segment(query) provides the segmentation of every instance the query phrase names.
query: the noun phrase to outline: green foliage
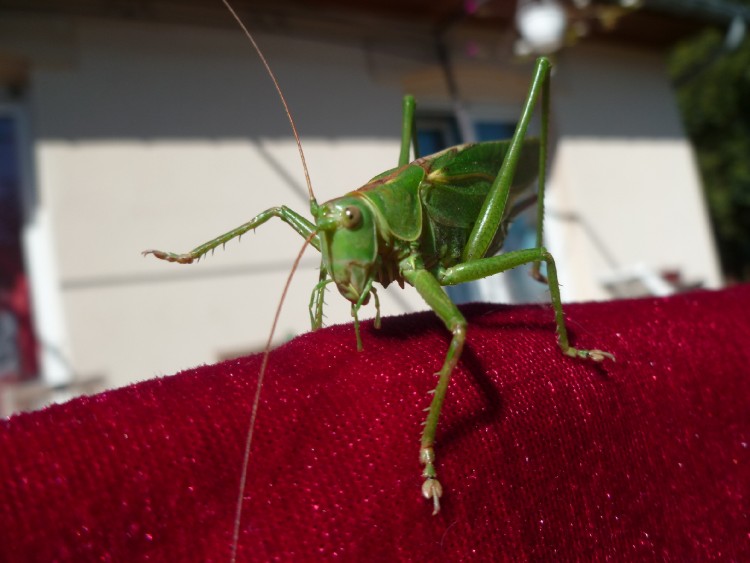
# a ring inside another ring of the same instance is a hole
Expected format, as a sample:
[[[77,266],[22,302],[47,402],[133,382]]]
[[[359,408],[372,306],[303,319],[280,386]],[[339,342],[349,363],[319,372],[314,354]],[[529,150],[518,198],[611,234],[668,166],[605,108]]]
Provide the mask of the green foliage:
[[[750,281],[750,38],[746,38],[737,48],[729,53],[724,46],[724,34],[712,28],[677,47],[670,56],[670,71],[677,87],[677,96],[687,131],[695,147],[703,179],[724,273],[728,281]]]

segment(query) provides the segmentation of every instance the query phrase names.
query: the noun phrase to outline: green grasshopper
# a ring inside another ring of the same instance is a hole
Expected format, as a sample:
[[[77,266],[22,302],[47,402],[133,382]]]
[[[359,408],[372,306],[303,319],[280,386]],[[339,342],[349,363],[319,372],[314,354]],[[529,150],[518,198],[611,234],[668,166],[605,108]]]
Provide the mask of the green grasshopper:
[[[312,291],[310,314],[313,331],[322,326],[324,290],[332,282],[344,298],[350,301],[358,349],[362,349],[357,312],[373,297],[377,313],[375,326],[379,326],[379,305],[374,283],[386,286],[393,282],[412,285],[453,334],[422,430],[419,459],[423,469],[422,495],[433,503],[433,515],[439,512],[443,488],[437,477],[434,443],[438,421],[452,374],[460,358],[466,340],[467,322],[442,287],[475,280],[531,263],[533,277],[549,286],[560,348],[565,355],[599,362],[615,356],[601,350],[580,350],[569,345],[554,259],[542,244],[549,107],[550,61],[543,57],[536,61],[531,84],[513,139],[456,146],[409,162],[410,147],[418,154],[415,124],[415,102],[412,96],[404,97],[400,155],[397,167],[380,174],[358,189],[319,205],[309,187],[311,221],[285,206],[269,208],[248,222],[184,254],[150,250],[143,253],[171,262],[192,263],[217,247],[260,226],[273,217],[281,219],[321,253],[320,279]],[[535,201],[537,205],[536,247],[498,255],[512,218]],[[541,104],[541,132],[539,138],[527,138],[527,129],[538,100]],[[271,70],[244,25],[239,21],[275,83],[286,110],[290,113]],[[246,457],[252,435],[253,415],[246,450]],[[541,262],[546,264],[547,278],[540,271]],[[536,176],[538,193],[530,193]],[[295,138],[300,141],[292,122]]]

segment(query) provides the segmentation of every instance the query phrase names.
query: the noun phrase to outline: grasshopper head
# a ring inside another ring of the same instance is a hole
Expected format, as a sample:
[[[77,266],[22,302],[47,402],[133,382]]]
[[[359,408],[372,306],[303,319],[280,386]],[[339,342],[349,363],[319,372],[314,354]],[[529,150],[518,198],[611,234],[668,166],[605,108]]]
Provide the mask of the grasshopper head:
[[[316,223],[319,234],[323,259],[340,293],[352,303],[357,303],[365,292],[369,293],[369,289],[375,273],[375,264],[378,258],[376,229],[372,210],[363,199],[350,195],[327,202],[319,207],[316,216]],[[369,295],[364,298],[363,304],[369,299]]]

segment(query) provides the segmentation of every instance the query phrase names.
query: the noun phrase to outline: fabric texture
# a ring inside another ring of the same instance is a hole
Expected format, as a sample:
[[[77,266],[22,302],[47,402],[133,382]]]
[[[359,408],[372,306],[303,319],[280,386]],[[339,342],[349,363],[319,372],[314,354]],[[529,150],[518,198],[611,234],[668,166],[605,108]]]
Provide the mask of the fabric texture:
[[[750,285],[717,292],[698,292],[665,298],[568,305],[565,310],[574,346],[614,352],[618,361],[599,364],[564,357],[557,348],[550,306],[469,305],[462,308],[469,323],[466,349],[452,380],[437,434],[437,469],[445,490],[442,513],[432,517],[430,503],[420,496],[419,437],[423,418],[450,335],[431,312],[384,319],[381,331],[363,323],[364,352],[356,352],[352,325],[336,326],[299,337],[271,353],[249,464],[238,553],[238,561],[296,560],[390,561],[587,560],[750,560]],[[261,357],[257,354],[76,400],[0,422],[0,561],[228,561],[244,444]]]

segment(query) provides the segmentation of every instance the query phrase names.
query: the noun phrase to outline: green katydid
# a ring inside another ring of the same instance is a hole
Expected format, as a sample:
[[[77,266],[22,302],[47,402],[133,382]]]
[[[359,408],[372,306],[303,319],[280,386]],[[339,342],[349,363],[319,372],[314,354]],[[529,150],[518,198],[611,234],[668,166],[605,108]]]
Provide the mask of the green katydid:
[[[320,280],[311,293],[310,312],[313,330],[322,326],[324,288],[331,282],[350,303],[358,348],[362,347],[358,326],[358,312],[373,296],[379,320],[379,305],[374,284],[407,283],[413,286],[453,334],[422,430],[419,458],[423,468],[423,496],[431,501],[434,515],[439,512],[443,488],[437,478],[434,444],[438,421],[452,372],[459,361],[466,338],[467,322],[442,287],[478,279],[531,263],[533,277],[549,284],[559,346],[565,355],[597,361],[615,358],[612,354],[599,350],[580,350],[569,345],[554,260],[542,243],[542,234],[549,106],[550,62],[544,57],[537,59],[530,88],[513,139],[456,146],[409,162],[410,147],[418,152],[415,133],[415,101],[410,95],[404,98],[400,156],[397,167],[379,175],[359,189],[319,205],[308,182],[312,221],[284,206],[267,209],[248,222],[184,254],[151,250],[144,252],[170,262],[191,263],[224,243],[262,225],[272,217],[280,218],[322,254]],[[535,202],[538,208],[536,247],[498,255],[510,222],[518,213]],[[541,132],[539,138],[527,138],[527,129],[537,102],[541,104]],[[230,8],[269,72],[289,117],[289,110],[275,78],[252,36]],[[258,403],[256,394],[246,448],[246,465]],[[292,126],[307,176],[299,138],[292,121]],[[241,489],[235,530],[236,539],[242,495]],[[542,261],[547,265],[547,278],[539,272]],[[537,195],[530,193],[535,177],[538,185]],[[265,365],[265,358],[258,384],[259,394]]]

